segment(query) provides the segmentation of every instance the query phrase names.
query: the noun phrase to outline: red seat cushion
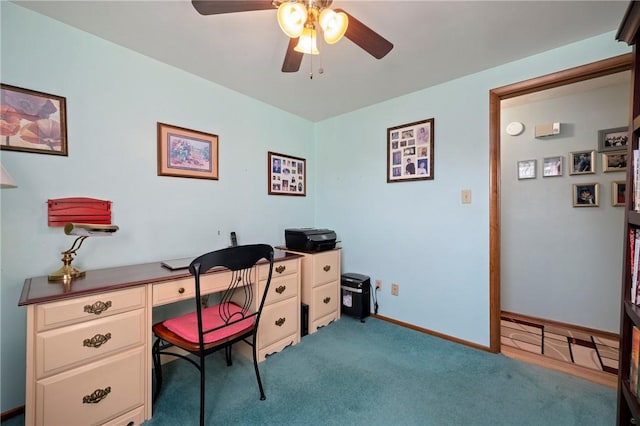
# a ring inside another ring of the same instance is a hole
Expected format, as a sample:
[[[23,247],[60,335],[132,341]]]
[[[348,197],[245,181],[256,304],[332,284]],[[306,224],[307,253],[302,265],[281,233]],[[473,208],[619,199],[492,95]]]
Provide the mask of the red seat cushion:
[[[164,321],[165,327],[186,340],[195,343],[199,342],[198,332],[197,313],[195,311],[184,315]],[[249,328],[254,324],[254,316],[252,316],[204,335],[204,343],[211,343],[225,339],[225,338]],[[225,325],[225,321],[220,315],[220,308],[222,305],[216,305],[202,310],[203,329],[208,330]],[[223,304],[228,306],[228,311],[231,315],[242,312],[240,306],[233,303]],[[229,322],[233,322],[236,318],[235,317]]]

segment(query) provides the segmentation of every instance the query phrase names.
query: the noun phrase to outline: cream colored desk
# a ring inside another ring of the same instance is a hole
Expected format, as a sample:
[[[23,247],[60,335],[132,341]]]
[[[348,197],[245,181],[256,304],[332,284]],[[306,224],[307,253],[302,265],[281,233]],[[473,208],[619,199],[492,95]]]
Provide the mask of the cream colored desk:
[[[46,276],[26,279],[18,305],[27,306],[26,389],[25,425],[138,425],[152,416],[151,332],[153,307],[193,298],[195,293],[193,279],[187,270],[170,271],[157,262],[145,264],[88,271],[85,277],[73,281],[71,288],[67,291],[59,283],[49,283]],[[263,311],[258,336],[258,355],[261,362],[268,355],[300,341],[300,255],[277,251],[272,280]],[[202,280],[202,294],[208,294],[224,290],[228,283],[228,270],[221,269],[207,274]],[[266,283],[268,268],[266,262],[258,266],[255,281],[260,287]]]

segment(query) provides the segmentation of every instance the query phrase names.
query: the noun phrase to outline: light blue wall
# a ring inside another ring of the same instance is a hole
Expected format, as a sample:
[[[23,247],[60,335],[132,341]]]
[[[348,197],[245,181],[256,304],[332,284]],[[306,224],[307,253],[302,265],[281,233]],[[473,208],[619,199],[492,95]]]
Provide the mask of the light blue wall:
[[[111,238],[91,238],[84,243],[74,264],[86,269],[123,265],[193,255],[229,245],[229,231],[236,230],[240,243],[263,241],[275,245],[284,243],[284,227],[313,223],[313,187],[307,197],[267,196],[267,151],[271,150],[305,158],[313,157],[313,124],[300,118],[6,2],[2,0],[2,82],[67,97],[69,156],[64,157],[17,152],[1,151],[1,161],[20,187],[1,191],[2,235],[1,313],[2,329],[2,411],[24,404],[25,360],[25,308],[17,306],[24,278],[49,274],[60,266],[60,251],[68,249],[74,239],[63,234],[62,229],[47,227],[47,199],[74,196],[86,196],[112,201],[113,221],[121,230]],[[216,181],[157,176],[157,121],[220,135],[220,179]],[[312,177],[316,167],[310,160],[308,172]]]
[[[502,238],[501,305],[504,310],[583,326],[615,333],[619,333],[624,208],[612,206],[612,181],[625,181],[625,171],[603,173],[601,154],[596,154],[595,174],[569,175],[569,153],[575,151],[598,150],[598,130],[627,126],[630,88],[628,79],[626,84],[604,87],[502,109],[501,164],[501,204],[503,211],[511,212],[502,216]],[[572,201],[573,184],[599,183],[599,208],[574,208]],[[563,176],[542,178],[542,164],[544,157],[563,156],[565,169]],[[516,165],[518,160],[537,159],[537,179],[518,180]],[[557,136],[535,139],[535,125],[561,121],[561,133]],[[525,123],[525,131],[519,136],[509,136],[504,132],[507,122],[518,121]]]
[[[344,246],[343,271],[362,273],[383,281],[383,291],[379,294],[380,314],[485,346],[489,345],[489,94],[491,89],[628,52],[628,46],[615,42],[612,32],[391,100],[319,123],[316,127],[316,149],[317,179],[316,223],[337,229]],[[387,184],[386,179],[386,128],[433,117],[435,121],[435,180]],[[472,204],[461,204],[461,189],[472,189]],[[391,282],[399,283],[399,297],[389,295]]]
[[[69,247],[72,239],[46,224],[46,199],[73,196],[85,196],[113,200],[114,222],[122,228],[113,238],[89,239],[83,246],[76,263],[86,269],[137,263],[192,254],[227,245],[230,230],[238,231],[240,242],[259,241],[282,244],[284,227],[310,225],[335,229],[342,241],[344,270],[363,273],[383,280],[384,290],[380,296],[381,314],[483,345],[488,345],[488,214],[488,91],[492,88],[629,51],[626,47],[613,41],[612,33],[457,80],[316,124],[309,122],[3,1],[2,6],[2,82],[67,97],[70,157],[60,157],[2,151],[1,161],[17,182],[20,188],[1,191],[2,235],[1,314],[2,412],[24,403],[25,335],[25,310],[16,306],[25,277],[48,274],[59,266],[59,252]],[[156,176],[156,126],[157,120],[220,135],[220,180],[216,182]],[[435,117],[435,181],[386,184],[386,128],[430,117]],[[308,197],[274,197],[266,194],[266,154],[268,150],[308,158]],[[473,204],[460,205],[460,189],[473,189]],[[391,297],[388,291],[392,280],[400,284],[400,297]]]

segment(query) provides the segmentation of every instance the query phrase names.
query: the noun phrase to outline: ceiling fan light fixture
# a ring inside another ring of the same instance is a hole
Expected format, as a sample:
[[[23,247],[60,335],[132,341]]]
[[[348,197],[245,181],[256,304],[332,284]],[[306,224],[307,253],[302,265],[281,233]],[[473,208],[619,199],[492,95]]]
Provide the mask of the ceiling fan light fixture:
[[[324,39],[326,43],[333,44],[339,41],[344,35],[348,26],[348,16],[343,12],[336,12],[327,8],[320,13],[319,20],[319,24],[323,31]]]
[[[284,2],[278,7],[277,17],[278,22],[283,32],[291,38],[300,37],[304,29],[305,24],[307,20],[307,11],[305,7],[302,3],[294,2]]]
[[[311,26],[305,26],[300,37],[297,45],[294,50],[301,53],[316,55],[320,53],[317,48],[316,39],[316,30]]]

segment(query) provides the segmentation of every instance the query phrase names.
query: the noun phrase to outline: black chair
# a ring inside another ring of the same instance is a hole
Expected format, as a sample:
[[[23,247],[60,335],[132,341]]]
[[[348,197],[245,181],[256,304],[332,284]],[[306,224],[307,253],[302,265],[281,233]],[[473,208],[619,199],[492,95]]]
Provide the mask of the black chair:
[[[232,247],[212,252],[199,256],[190,263],[189,270],[195,280],[195,311],[153,325],[153,332],[157,338],[153,345],[152,352],[156,379],[155,402],[160,392],[162,384],[161,354],[179,357],[188,361],[200,371],[200,425],[204,425],[205,401],[205,356],[224,348],[227,365],[232,365],[231,350],[233,344],[242,341],[252,346],[253,362],[261,400],[266,400],[258,366],[256,342],[260,317],[271,280],[275,252],[271,246],[263,244]],[[228,288],[222,293],[220,303],[210,307],[203,307],[201,301],[201,276],[211,269],[218,267],[223,267],[231,271]],[[266,286],[258,292],[257,264],[262,258],[268,261],[269,270]],[[172,347],[178,347],[195,356],[187,356],[166,350]]]

